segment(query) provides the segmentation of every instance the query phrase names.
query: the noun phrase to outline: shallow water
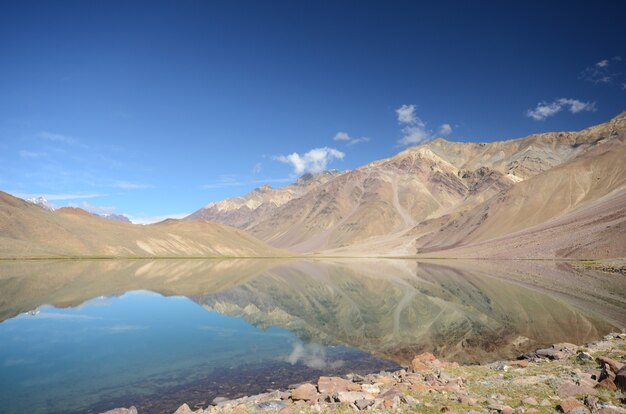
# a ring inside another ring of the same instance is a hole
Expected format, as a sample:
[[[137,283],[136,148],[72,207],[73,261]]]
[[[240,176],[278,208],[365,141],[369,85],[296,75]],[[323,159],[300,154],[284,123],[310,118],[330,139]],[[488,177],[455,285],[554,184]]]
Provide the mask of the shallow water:
[[[512,357],[533,348],[557,342],[585,343],[626,326],[626,283],[623,277],[599,272],[582,271],[562,263],[420,262],[401,260],[274,261],[261,260],[176,260],[136,261],[33,261],[0,263],[0,352],[0,408],[7,413],[27,412],[40,413],[98,412],[118,406],[138,405],[141,412],[172,412],[183,402],[205,405],[215,397],[248,395],[313,379],[324,373],[370,372],[406,364],[416,352],[431,351],[442,358],[471,363]]]

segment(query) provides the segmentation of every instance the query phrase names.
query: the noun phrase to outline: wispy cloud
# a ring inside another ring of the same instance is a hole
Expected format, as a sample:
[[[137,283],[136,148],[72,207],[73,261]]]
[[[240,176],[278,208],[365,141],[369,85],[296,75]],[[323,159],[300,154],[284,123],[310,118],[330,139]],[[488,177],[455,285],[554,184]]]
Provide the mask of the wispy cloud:
[[[124,181],[118,181],[113,184],[113,187],[121,189],[139,189],[154,188],[154,186],[146,184],[132,182]]]
[[[25,158],[37,158],[46,157],[48,154],[45,152],[39,152],[23,150],[20,150],[18,153],[20,157]]]
[[[585,102],[575,99],[561,98],[551,102],[539,102],[534,109],[530,109],[526,111],[526,116],[535,120],[542,120],[555,115],[563,110],[567,110],[574,114],[585,111],[595,111],[596,109],[595,102]]]
[[[364,136],[362,137],[354,138],[350,136],[347,132],[341,132],[341,131],[336,133],[333,139],[335,141],[347,142],[346,143],[346,145],[350,145],[349,146],[364,142],[369,142],[370,138]]]
[[[21,193],[18,192],[14,193],[10,193],[20,198],[27,199],[33,199],[38,197],[42,197],[50,201],[62,201],[66,200],[87,199],[103,197],[109,196],[109,194],[92,193],[88,194],[71,194],[73,193],[65,194],[53,194]]]
[[[103,206],[95,205],[86,201],[83,201],[79,203],[69,203],[68,206],[71,207],[77,207],[92,213],[100,215],[103,214],[110,214],[115,213],[116,207],[112,206]]]
[[[76,144],[78,141],[74,138],[66,135],[44,131],[37,133],[37,137],[44,140],[66,144]]]
[[[621,66],[622,58],[619,56],[615,56],[609,59],[604,59],[586,68],[579,74],[579,78],[592,83],[597,84],[601,83],[608,84],[616,83],[617,78],[621,77],[622,74],[617,66]]]
[[[451,134],[452,133],[452,129],[451,125],[446,123],[441,125],[438,131],[438,135],[443,136],[447,136]]]
[[[315,148],[301,155],[295,152],[288,155],[281,155],[273,157],[274,160],[292,165],[294,174],[299,175],[306,173],[311,173],[315,174],[324,171],[331,162],[336,159],[342,159],[346,156],[344,153],[336,149],[327,147]]]
[[[416,113],[416,109],[415,105],[402,105],[400,108],[396,109],[398,124],[403,125],[402,132],[403,136],[397,143],[402,146],[415,145],[434,138],[437,136],[431,130],[427,129],[427,124],[418,117]],[[452,127],[446,123],[439,126],[438,135],[445,136],[452,134]]]

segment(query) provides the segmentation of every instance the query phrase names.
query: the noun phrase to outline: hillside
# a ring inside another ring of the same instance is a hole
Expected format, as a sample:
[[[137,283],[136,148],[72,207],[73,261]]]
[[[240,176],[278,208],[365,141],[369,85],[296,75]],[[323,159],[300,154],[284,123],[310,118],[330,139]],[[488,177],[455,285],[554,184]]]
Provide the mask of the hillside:
[[[284,255],[285,251],[279,251],[250,236],[244,232],[228,226],[204,221],[187,222],[176,220],[170,220],[150,225],[137,225],[109,220],[76,208],[65,208],[52,212],[3,192],[0,192],[0,257],[103,256],[129,257],[146,256],[271,256]]]
[[[373,162],[357,169],[319,179],[300,193],[290,192],[290,197],[274,203],[265,203],[261,214],[249,214],[229,222],[273,246],[298,252],[337,255],[403,255],[451,253],[469,257],[495,257],[509,253],[517,257],[624,257],[626,246],[624,238],[625,214],[626,112],[605,123],[577,132],[555,132],[533,135],[523,138],[487,143],[461,143],[437,139],[408,149],[390,158]],[[274,194],[290,191],[290,187],[274,190]],[[256,190],[241,199],[253,200]],[[578,220],[585,220],[585,226],[571,225]],[[226,220],[217,214],[211,218],[219,222]],[[232,204],[234,200],[225,200],[218,205]]]

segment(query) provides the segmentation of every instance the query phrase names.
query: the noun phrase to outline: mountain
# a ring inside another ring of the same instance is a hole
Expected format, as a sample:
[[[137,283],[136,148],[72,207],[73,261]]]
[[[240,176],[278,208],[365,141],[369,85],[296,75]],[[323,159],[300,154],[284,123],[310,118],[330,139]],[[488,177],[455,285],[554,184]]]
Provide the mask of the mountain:
[[[50,211],[0,191],[0,257],[103,256],[131,257],[156,256],[272,256],[285,255],[286,252],[272,248],[244,232],[231,227],[211,222],[170,220],[150,225],[137,225],[109,220],[95,215],[78,208],[62,208],[55,211]]]
[[[277,194],[290,194],[279,202],[267,201],[258,205],[263,207],[262,214],[249,214],[242,208],[229,210],[237,212],[237,220],[225,219],[225,215],[213,214],[210,219],[235,225],[273,246],[298,252],[334,255],[440,255],[459,255],[471,257],[626,257],[626,241],[624,237],[626,198],[625,163],[626,116],[624,112],[608,122],[577,132],[555,132],[531,135],[524,138],[487,143],[450,142],[440,138],[408,149],[392,157],[371,163],[351,171],[324,176],[301,192],[293,191],[293,186],[272,190],[268,199],[278,199]],[[211,209],[257,199],[256,190],[241,198],[212,203]],[[575,226],[576,220],[584,220],[585,226]],[[550,240],[558,234],[557,242]]]
[[[334,170],[320,173],[315,175],[308,173],[299,178],[294,184],[275,189],[266,184],[241,197],[233,198],[211,203],[187,217],[186,220],[203,220],[214,221],[244,229],[253,223],[264,219],[277,208],[292,200],[303,196],[311,190],[340,174]]]

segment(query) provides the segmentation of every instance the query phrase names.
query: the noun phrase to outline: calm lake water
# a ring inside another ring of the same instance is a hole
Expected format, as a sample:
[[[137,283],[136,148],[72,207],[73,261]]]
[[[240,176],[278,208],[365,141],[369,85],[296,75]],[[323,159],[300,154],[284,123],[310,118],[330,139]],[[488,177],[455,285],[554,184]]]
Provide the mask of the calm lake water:
[[[0,406],[5,413],[50,413],[99,412],[119,406],[137,405],[142,413],[172,412],[182,403],[206,405],[216,396],[238,397],[315,379],[320,375],[393,369],[408,362],[415,353],[430,351],[445,359],[470,363],[509,358],[535,348],[557,342],[585,343],[626,326],[626,282],[622,276],[578,269],[566,263],[534,262],[424,262],[368,259],[324,261],[213,260],[51,261],[0,262]]]

